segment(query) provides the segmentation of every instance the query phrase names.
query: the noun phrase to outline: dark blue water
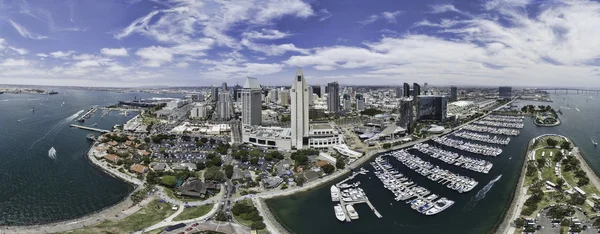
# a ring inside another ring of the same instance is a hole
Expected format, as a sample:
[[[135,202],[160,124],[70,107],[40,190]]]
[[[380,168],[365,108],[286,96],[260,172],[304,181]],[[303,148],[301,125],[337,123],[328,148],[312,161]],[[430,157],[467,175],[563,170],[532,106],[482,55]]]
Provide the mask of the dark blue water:
[[[524,128],[519,136],[513,137],[509,145],[503,147],[503,153],[495,158],[472,154],[444,147],[445,149],[455,151],[468,156],[486,159],[495,164],[489,174],[483,174],[448,165],[438,160],[430,158],[411,150],[411,152],[439,166],[476,179],[479,183],[474,190],[465,194],[460,194],[425,178],[409,170],[394,160],[390,160],[403,173],[419,184],[442,196],[448,197],[456,202],[452,207],[435,216],[425,216],[414,211],[404,203],[393,201],[393,194],[383,187],[380,181],[372,174],[357,177],[372,203],[384,217],[378,220],[365,204],[355,205],[361,218],[350,223],[340,223],[335,217],[328,187],[340,180],[338,180],[313,190],[286,197],[267,200],[270,209],[283,226],[294,233],[475,233],[479,234],[492,232],[502,219],[513,196],[525,155],[528,142],[534,137],[542,134],[555,133],[570,137],[581,149],[596,172],[600,171],[600,160],[597,149],[591,143],[591,137],[600,142],[600,130],[597,119],[600,115],[600,97],[596,96],[592,97],[579,95],[562,95],[554,97],[555,103],[543,103],[519,101],[516,105],[535,104],[552,105],[555,109],[568,104],[573,109],[563,109],[564,114],[560,116],[563,122],[560,126],[549,128],[535,126],[530,119],[526,119]],[[362,165],[372,171],[369,164]],[[581,112],[575,110],[576,105]]]
[[[10,94],[0,94],[0,225],[28,225],[53,222],[80,217],[103,209],[121,201],[133,190],[131,186],[104,173],[100,169],[96,168],[86,159],[85,155],[91,144],[86,138],[88,131],[70,128],[69,123],[81,124],[74,121],[74,114],[82,110],[86,111],[94,105],[103,106],[113,104],[120,100],[133,99],[133,97],[149,97],[149,94],[131,94],[75,90],[59,90],[60,94],[54,95]],[[96,122],[98,128],[109,129],[116,124],[121,124],[134,116],[121,116],[116,111],[102,118],[100,109],[94,116],[82,125],[91,125]],[[47,153],[52,146],[58,151],[56,161],[50,158]],[[34,106],[36,111],[30,111]]]

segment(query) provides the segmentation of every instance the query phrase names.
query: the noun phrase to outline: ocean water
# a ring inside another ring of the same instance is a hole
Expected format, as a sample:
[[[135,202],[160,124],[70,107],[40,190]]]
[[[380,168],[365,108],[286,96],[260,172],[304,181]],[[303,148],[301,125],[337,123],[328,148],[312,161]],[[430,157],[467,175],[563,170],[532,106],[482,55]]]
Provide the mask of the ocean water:
[[[503,147],[503,153],[496,158],[472,154],[449,148],[444,148],[465,155],[489,160],[495,165],[488,174],[482,174],[446,164],[440,161],[426,156],[422,158],[442,167],[476,179],[480,182],[471,192],[461,194],[429,180],[405,167],[394,159],[389,160],[402,172],[418,184],[441,196],[449,198],[456,202],[452,207],[434,216],[426,216],[418,213],[402,202],[396,202],[392,193],[385,189],[374,174],[360,175],[353,181],[360,181],[371,202],[383,216],[380,220],[370,210],[366,204],[354,205],[361,218],[350,223],[339,222],[335,217],[329,191],[330,186],[344,178],[309,191],[285,197],[271,199],[266,201],[273,214],[283,226],[293,233],[478,233],[492,233],[502,220],[513,196],[525,155],[528,142],[534,137],[542,134],[555,133],[570,137],[582,151],[596,173],[600,172],[600,159],[597,148],[592,145],[591,140],[600,141],[600,127],[598,123],[600,115],[600,97],[593,95],[553,95],[554,103],[545,103],[525,101],[518,101],[514,104],[521,106],[529,104],[540,105],[550,105],[557,109],[563,107],[562,124],[556,127],[539,127],[533,124],[531,119],[526,118],[524,128],[519,136],[513,137],[509,145]],[[361,165],[372,172],[372,166],[368,164]],[[412,151],[416,155],[422,155]]]
[[[108,175],[92,165],[84,156],[92,143],[85,138],[89,131],[68,127],[71,123],[82,124],[75,121],[78,113],[82,114],[95,105],[103,106],[113,104],[120,100],[154,96],[150,94],[105,92],[76,90],[58,90],[59,94],[53,95],[13,94],[5,93],[0,95],[0,225],[28,225],[48,223],[76,218],[104,209],[121,201],[133,190],[132,186]],[[95,115],[83,124],[89,126],[97,122],[97,128],[110,129],[116,124],[121,124],[133,117],[134,113],[124,117],[117,112],[113,112],[102,118],[102,111],[98,110]],[[53,147],[56,151],[56,159],[49,158],[49,151]]]

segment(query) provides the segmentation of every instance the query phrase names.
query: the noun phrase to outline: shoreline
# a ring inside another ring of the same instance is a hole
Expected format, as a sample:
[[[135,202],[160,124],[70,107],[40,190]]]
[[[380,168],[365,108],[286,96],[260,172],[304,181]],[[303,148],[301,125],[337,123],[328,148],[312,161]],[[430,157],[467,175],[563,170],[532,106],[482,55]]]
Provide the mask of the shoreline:
[[[510,233],[509,231],[512,226],[511,224],[513,220],[517,218],[520,214],[521,209],[517,209],[520,205],[521,202],[526,195],[527,189],[522,186],[525,180],[527,161],[527,157],[530,152],[530,148],[537,137],[530,140],[524,155],[525,158],[522,164],[518,182],[512,194],[511,202],[510,202],[507,210],[503,215],[502,221],[498,223],[498,224],[491,233],[499,234]]]
[[[94,149],[95,141],[86,153],[88,160],[93,166],[114,178],[118,179],[132,185],[134,189],[128,195],[118,202],[99,210],[80,217],[42,224],[38,224],[18,226],[0,226],[0,231],[3,233],[39,233],[43,232],[47,233],[64,232],[96,224],[108,220],[119,220],[129,216],[141,208],[141,203],[147,203],[148,198],[138,204],[134,204],[130,196],[142,187],[126,179],[119,175],[115,175],[113,171],[107,168],[94,158],[92,152]],[[131,210],[136,210],[132,212]]]

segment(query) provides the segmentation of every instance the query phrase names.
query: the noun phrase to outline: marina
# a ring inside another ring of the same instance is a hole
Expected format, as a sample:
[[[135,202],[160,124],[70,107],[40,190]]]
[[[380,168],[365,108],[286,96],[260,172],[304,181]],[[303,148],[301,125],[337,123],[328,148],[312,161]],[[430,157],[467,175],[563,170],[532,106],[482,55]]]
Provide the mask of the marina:
[[[498,147],[483,145],[450,138],[446,136],[441,137],[437,137],[433,138],[433,141],[441,145],[442,145],[458,149],[464,151],[487,156],[491,156],[495,157],[501,154],[503,150]]]
[[[401,174],[382,158],[384,157],[379,155],[371,164],[375,170],[375,174],[384,185],[385,188],[392,192],[396,196],[395,201],[403,201],[410,200],[404,203],[409,204],[411,208],[419,213],[426,215],[435,215],[445,210],[454,204],[454,201],[448,199],[443,197],[436,200],[439,196],[436,194],[431,194],[431,192],[425,188],[417,185]]]
[[[389,153],[391,154],[388,155],[393,157],[409,168],[432,181],[437,182],[447,187],[460,193],[469,192],[479,183],[477,181],[471,178],[454,173],[434,165],[427,161],[425,161],[418,157],[407,152],[407,150],[400,150]]]
[[[476,125],[470,124],[472,125],[467,125],[462,127],[461,129],[478,132],[489,133],[495,134],[497,135],[516,136],[520,134],[520,131],[516,129],[508,128],[501,128],[486,126]]]
[[[510,137],[501,137],[488,134],[477,133],[464,130],[460,130],[452,134],[454,136],[464,139],[478,141],[486,143],[496,144],[503,145],[508,145],[510,141]]]
[[[93,116],[95,112],[96,112],[98,108],[96,106],[91,108],[90,108],[84,115],[76,120],[79,122],[83,122],[87,119],[88,119],[92,116]]]
[[[336,218],[340,221],[351,222],[351,220],[359,218],[358,212],[355,210],[354,205],[362,203],[366,203],[378,218],[382,218],[382,216],[375,208],[369,200],[366,194],[363,189],[359,188],[360,182],[358,182],[351,184],[346,184],[346,182],[353,179],[360,174],[365,175],[368,171],[362,167],[359,171],[355,171],[352,175],[338,183],[334,185],[332,185],[330,189],[332,201],[335,202],[340,202],[334,206],[334,210]]]
[[[435,147],[425,143],[413,145],[413,148],[429,156],[440,160],[448,164],[457,166],[477,172],[486,174],[490,171],[494,164],[482,159],[478,159],[466,156],[453,152],[444,150],[440,148]]]
[[[477,120],[479,121],[475,121],[474,124],[489,126],[496,127],[511,128],[522,129],[524,126],[525,125],[521,122],[522,123],[506,122],[495,121],[483,120]]]

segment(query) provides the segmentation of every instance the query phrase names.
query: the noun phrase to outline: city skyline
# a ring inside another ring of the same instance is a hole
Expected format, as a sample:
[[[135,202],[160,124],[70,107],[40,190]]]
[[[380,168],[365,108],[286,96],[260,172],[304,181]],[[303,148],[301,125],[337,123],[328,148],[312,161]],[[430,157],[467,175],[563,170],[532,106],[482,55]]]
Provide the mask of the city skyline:
[[[286,4],[278,4],[274,1],[215,2],[183,1],[154,1],[136,0],[120,2],[66,1],[29,2],[21,1],[3,1],[0,7],[0,84],[13,84],[122,87],[137,86],[193,86],[243,83],[247,76],[259,77],[262,85],[288,85],[286,80],[299,66],[304,70],[308,84],[324,84],[335,81],[341,84],[366,85],[400,85],[404,82],[428,83],[433,86],[466,85],[509,86],[561,86],[598,87],[600,73],[595,30],[600,22],[600,3],[589,1],[494,1],[472,2],[431,1],[409,2],[381,1],[376,4],[358,1],[353,4],[344,4],[340,1],[326,2],[291,0]],[[562,83],[568,77],[569,84]]]

